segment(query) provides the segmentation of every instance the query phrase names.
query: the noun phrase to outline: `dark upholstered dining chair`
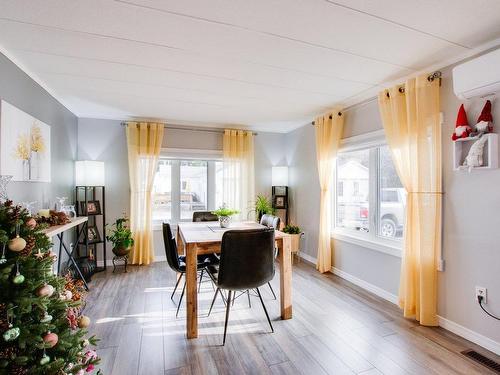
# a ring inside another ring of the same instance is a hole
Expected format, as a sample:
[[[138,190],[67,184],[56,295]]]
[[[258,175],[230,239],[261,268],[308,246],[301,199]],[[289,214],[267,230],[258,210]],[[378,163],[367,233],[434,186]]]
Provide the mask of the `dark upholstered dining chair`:
[[[198,212],[193,212],[193,216],[192,221],[195,222],[205,222],[218,221],[218,217],[211,212],[209,211],[196,211]]]
[[[224,329],[223,346],[226,340],[227,327],[231,304],[234,300],[236,291],[242,291],[255,289],[260,300],[272,332],[274,331],[271,321],[260,292],[259,287],[266,284],[273,278],[275,273],[274,256],[274,248],[275,244],[274,229],[270,228],[260,229],[240,230],[230,230],[224,233],[222,238],[220,260],[216,282],[217,288],[209,310],[209,316],[212,309],[218,293],[222,293],[223,289],[228,291]]]
[[[163,236],[165,248],[165,252],[168,265],[174,271],[180,275],[176,282],[175,287],[171,295],[172,300],[179,284],[186,271],[186,264],[184,255],[179,257],[176,243],[169,223],[163,223]],[[211,278],[211,274],[207,270],[208,267],[212,267],[213,265],[206,256],[202,257],[198,257],[197,270],[202,272],[207,271],[207,273]],[[186,284],[184,280],[184,284],[179,302],[177,306],[176,317],[178,316],[179,310],[185,292]],[[201,273],[200,278],[200,284],[203,277]]]
[[[280,217],[272,215],[266,214],[265,214],[261,217],[260,224],[269,227],[267,228],[272,228],[275,230],[279,230],[280,224]],[[276,295],[274,291],[270,282],[268,282],[268,285],[272,293],[275,300],[277,299]],[[275,251],[275,258],[277,254],[277,251]]]

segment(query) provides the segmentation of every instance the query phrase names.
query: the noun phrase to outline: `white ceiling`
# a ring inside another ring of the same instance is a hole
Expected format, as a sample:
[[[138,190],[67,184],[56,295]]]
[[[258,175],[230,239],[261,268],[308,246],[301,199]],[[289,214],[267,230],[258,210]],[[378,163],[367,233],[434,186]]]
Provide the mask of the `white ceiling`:
[[[0,0],[0,47],[78,117],[125,119],[134,117],[162,119],[172,123],[202,126],[240,126],[269,131],[289,131],[339,103],[348,103],[368,93],[376,92],[383,84],[458,56],[500,36],[500,1],[496,0],[336,0],[96,0]]]

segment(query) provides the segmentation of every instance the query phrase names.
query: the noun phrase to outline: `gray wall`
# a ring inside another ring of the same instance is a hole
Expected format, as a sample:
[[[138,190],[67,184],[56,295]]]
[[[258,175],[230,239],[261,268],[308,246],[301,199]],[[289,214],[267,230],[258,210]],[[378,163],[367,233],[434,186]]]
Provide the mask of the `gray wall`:
[[[106,205],[107,223],[111,222],[124,213],[128,215],[130,206],[129,183],[126,137],[124,128],[119,125],[121,121],[79,118],[78,123],[78,160],[97,160],[105,162],[106,178]],[[255,138],[255,145],[256,193],[271,194],[271,168],[275,165],[286,165],[285,154],[285,134],[267,133],[260,133]],[[163,142],[163,147],[181,149],[218,150],[222,150],[222,133],[191,130],[166,129]],[[155,255],[160,257],[164,256],[164,252],[161,231],[154,231]],[[112,252],[108,251],[108,259],[112,259]],[[110,243],[107,248],[111,249]]]
[[[451,138],[460,101],[455,96],[452,89],[451,67],[442,70],[441,106],[445,122],[443,126],[443,177],[444,189],[443,248],[445,260],[445,271],[439,274],[439,294],[438,307],[439,315],[500,343],[500,325],[482,313],[475,300],[475,285],[488,287],[488,308],[498,314],[500,310],[500,253],[499,249],[500,237],[498,214],[500,210],[500,197],[498,191],[500,184],[500,169],[486,171],[458,172],[452,169],[453,145]],[[317,240],[319,189],[315,157],[314,130],[311,125],[305,126],[287,134],[288,158],[292,177],[291,186],[293,198],[293,218],[306,232],[307,237],[304,252],[313,257],[317,256]],[[335,267],[392,294],[398,294],[401,260],[397,257],[341,241],[334,240],[334,260]],[[374,101],[346,112],[344,137],[354,136],[382,128],[377,102]],[[470,124],[474,124],[484,103],[480,98],[465,102]],[[496,121],[495,131],[499,133],[500,121],[500,106],[493,102],[493,116]]]
[[[0,98],[15,106],[21,110],[51,126],[51,183],[27,182],[11,182],[7,188],[8,195],[15,203],[28,202],[37,202],[34,209],[54,207],[57,197],[66,197],[73,203],[74,187],[74,164],[77,148],[77,117],[67,109],[0,52]],[[67,241],[74,242],[74,235],[71,231],[66,237]],[[54,237],[55,249],[59,248],[58,243]],[[63,264],[67,258],[63,254]]]
[[[21,182],[10,182],[8,189],[9,198],[16,202],[29,201],[36,201],[45,208],[54,205],[56,196],[66,196],[73,202],[74,170],[74,163],[77,146],[77,118],[20,69],[2,54],[0,54],[0,98],[6,101],[27,113],[51,126],[51,183]]]

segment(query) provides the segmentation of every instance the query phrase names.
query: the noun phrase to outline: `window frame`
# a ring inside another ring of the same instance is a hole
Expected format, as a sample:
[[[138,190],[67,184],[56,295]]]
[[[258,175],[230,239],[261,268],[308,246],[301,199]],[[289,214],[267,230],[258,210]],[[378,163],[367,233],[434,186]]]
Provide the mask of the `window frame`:
[[[379,161],[379,153],[378,148],[387,146],[385,135],[383,130],[378,130],[360,135],[342,139],[340,144],[339,153],[370,149],[369,168],[369,212],[368,216],[369,220],[369,232],[361,232],[346,228],[337,227],[337,163],[335,162],[332,177],[332,239],[346,242],[377,251],[398,257],[402,257],[403,239],[397,239],[385,238],[378,235],[378,226],[380,222],[380,184]]]
[[[211,211],[216,209],[216,162],[222,162],[222,150],[187,149],[167,148],[162,148],[160,154],[159,159],[166,159],[172,161],[172,179],[171,194],[172,198],[171,215],[171,219],[161,219],[152,221],[153,230],[162,230],[162,222],[170,222],[175,228],[177,223],[186,222],[191,222],[192,218],[181,219],[181,206],[180,197],[181,189],[180,185],[181,179],[181,162],[191,160],[207,161],[207,210]],[[178,201],[174,204],[174,199]]]

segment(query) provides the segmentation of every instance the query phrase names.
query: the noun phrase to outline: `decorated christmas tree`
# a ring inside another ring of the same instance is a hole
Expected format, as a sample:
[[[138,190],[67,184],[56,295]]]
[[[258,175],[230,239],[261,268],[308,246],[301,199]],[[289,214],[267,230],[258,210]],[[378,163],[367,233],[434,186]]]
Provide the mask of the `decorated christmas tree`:
[[[43,233],[44,225],[38,224],[35,218],[29,216],[28,211],[13,204],[10,200],[0,204],[0,374],[67,374],[80,375],[93,372],[94,367],[99,361],[97,354],[90,347],[96,343],[95,337],[86,338],[87,334],[86,328],[90,323],[89,318],[81,314],[84,291],[80,281],[73,280],[70,276],[62,277],[54,275],[53,266],[56,256],[52,251],[52,245],[49,238]]]

